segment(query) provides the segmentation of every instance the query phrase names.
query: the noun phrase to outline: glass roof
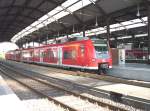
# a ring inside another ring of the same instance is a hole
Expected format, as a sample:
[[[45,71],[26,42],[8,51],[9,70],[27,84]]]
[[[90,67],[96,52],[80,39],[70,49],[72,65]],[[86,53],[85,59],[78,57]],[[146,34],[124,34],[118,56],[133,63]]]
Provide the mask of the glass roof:
[[[88,5],[92,3],[90,0],[68,0],[62,4],[61,5],[56,7],[56,8],[45,15],[33,23],[29,26],[24,29],[20,32],[15,35],[11,40],[13,42],[15,42],[21,38],[45,26],[46,26],[46,25],[58,20],[59,19],[69,14],[71,14],[75,11]],[[93,0],[94,2],[97,0]]]

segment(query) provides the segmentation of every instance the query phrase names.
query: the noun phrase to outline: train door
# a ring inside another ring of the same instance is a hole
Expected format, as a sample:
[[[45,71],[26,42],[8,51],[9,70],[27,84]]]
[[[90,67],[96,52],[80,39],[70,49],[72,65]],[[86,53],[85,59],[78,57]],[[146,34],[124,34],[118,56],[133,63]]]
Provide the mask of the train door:
[[[41,49],[40,52],[40,62],[43,62],[43,56],[44,50]]]
[[[85,57],[86,59],[85,52],[85,45],[81,44],[80,47],[80,64],[81,66],[85,66]]]
[[[58,47],[58,64],[61,65],[62,65],[62,47]]]

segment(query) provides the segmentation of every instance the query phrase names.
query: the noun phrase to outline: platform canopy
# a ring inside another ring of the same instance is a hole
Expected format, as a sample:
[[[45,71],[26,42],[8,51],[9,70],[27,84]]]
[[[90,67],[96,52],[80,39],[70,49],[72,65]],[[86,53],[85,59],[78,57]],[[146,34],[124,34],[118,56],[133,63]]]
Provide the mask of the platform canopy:
[[[6,40],[10,40],[17,43],[24,43],[28,41],[39,41],[39,39],[43,41],[47,39],[50,39],[58,36],[70,34],[84,31],[88,31],[92,29],[100,28],[99,33],[106,29],[106,25],[108,20],[110,25],[115,24],[114,29],[120,28],[124,27],[121,31],[125,32],[123,36],[127,33],[123,30],[127,30],[131,33],[137,32],[134,28],[139,29],[139,34],[143,34],[145,30],[144,29],[147,23],[147,5],[149,2],[149,0],[2,0],[0,4],[0,9],[1,7],[0,13],[2,16],[0,22],[1,26],[0,27],[0,40],[2,41]],[[129,21],[131,26],[132,22],[136,24],[139,23],[143,24],[136,27],[127,29],[126,27],[129,23],[125,24],[121,24],[127,22],[125,21]],[[113,35],[118,36],[116,33]]]

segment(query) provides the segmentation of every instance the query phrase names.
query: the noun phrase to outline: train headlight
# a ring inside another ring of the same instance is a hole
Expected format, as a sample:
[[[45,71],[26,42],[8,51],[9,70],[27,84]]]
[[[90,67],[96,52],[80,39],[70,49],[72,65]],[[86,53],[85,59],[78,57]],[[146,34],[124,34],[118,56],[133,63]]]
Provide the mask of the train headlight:
[[[92,58],[92,62],[95,62],[97,60],[94,58]]]
[[[102,62],[106,62],[106,60],[104,59],[102,59]]]

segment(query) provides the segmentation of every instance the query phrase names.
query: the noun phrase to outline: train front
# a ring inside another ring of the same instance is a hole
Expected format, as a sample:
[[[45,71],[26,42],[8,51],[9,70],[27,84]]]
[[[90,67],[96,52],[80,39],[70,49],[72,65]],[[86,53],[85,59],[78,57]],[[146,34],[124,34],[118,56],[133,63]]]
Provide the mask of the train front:
[[[94,48],[95,51],[93,52],[95,52],[94,55],[95,56],[93,60],[96,67],[98,67],[99,74],[100,73],[106,73],[107,69],[112,68],[112,60],[110,48],[107,41],[102,39],[93,39],[92,41]]]

